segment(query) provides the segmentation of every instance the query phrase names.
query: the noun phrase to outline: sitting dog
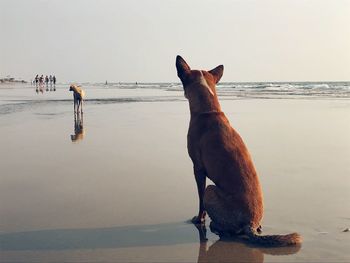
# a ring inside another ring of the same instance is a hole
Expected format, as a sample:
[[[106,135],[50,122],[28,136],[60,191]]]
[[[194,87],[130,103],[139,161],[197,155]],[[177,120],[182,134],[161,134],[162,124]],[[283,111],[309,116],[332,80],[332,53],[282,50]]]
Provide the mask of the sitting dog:
[[[79,109],[82,114],[83,112],[83,99],[85,95],[84,91],[80,88],[82,87],[72,84],[70,87],[69,91],[73,91],[74,107],[74,111],[75,113],[79,113]]]
[[[260,236],[261,228],[260,224],[263,214],[263,201],[262,192],[257,173],[248,150],[239,134],[233,129],[225,115],[221,110],[215,87],[223,75],[223,66],[221,65],[209,71],[199,70],[192,70],[182,57],[177,56],[176,61],[177,74],[183,84],[184,94],[189,102],[191,116],[187,138],[187,146],[189,155],[192,160],[199,198],[199,213],[191,221],[196,224],[204,223],[206,212],[212,220],[210,227],[221,235],[240,235],[247,238],[251,242],[262,245],[279,246],[295,245],[301,243],[301,238],[299,234]],[[209,185],[206,189],[206,177],[213,181],[215,185]]]

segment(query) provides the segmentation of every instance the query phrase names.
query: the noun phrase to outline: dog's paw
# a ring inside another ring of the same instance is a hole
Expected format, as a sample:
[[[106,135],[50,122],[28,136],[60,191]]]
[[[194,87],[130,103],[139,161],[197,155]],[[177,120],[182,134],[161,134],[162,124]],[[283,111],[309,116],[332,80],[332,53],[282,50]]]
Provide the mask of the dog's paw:
[[[261,234],[262,232],[262,227],[260,224],[259,226],[256,230],[258,234]]]
[[[192,223],[196,225],[199,224],[205,224],[205,217],[194,216],[191,220]]]
[[[208,241],[208,239],[206,235],[207,233],[206,225],[204,224],[195,224],[195,226],[197,229],[199,234],[200,242],[204,242]]]

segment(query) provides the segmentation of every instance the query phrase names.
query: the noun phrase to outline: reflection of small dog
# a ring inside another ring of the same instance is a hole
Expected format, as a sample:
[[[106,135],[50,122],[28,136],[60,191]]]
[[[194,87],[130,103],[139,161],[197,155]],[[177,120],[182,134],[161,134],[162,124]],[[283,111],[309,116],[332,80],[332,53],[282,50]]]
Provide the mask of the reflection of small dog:
[[[83,139],[85,131],[84,133],[83,119],[83,115],[78,114],[74,114],[74,135],[71,135],[71,138],[72,142],[76,142]]]
[[[262,192],[257,173],[250,155],[241,137],[231,126],[225,115],[221,110],[215,87],[223,75],[223,65],[209,71],[199,70],[191,70],[187,63],[178,55],[176,61],[177,73],[183,84],[185,95],[189,102],[191,117],[187,138],[188,142],[188,151],[193,163],[199,198],[199,213],[191,221],[196,224],[204,222],[206,210],[212,220],[212,228],[221,235],[232,234],[246,235],[251,242],[263,245],[279,246],[292,245],[301,243],[301,238],[298,234],[263,236],[257,235],[261,230],[260,222],[263,215],[263,201]],[[212,180],[215,185],[209,185],[206,189],[206,177]]]
[[[73,84],[72,86],[71,84],[69,91],[73,91],[74,105],[74,111],[75,113],[81,111],[79,112],[83,113],[83,99],[85,95],[84,91],[78,86]]]

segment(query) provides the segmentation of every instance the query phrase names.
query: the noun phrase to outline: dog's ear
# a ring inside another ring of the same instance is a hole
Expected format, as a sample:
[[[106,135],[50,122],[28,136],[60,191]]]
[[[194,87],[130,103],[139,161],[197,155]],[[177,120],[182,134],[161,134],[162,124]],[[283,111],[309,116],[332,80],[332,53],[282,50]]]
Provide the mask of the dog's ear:
[[[181,81],[184,81],[185,77],[191,70],[189,66],[186,62],[182,57],[178,55],[176,58],[176,62],[177,74]]]
[[[220,81],[220,80],[223,74],[224,68],[224,66],[222,65],[220,65],[215,68],[209,71],[209,74],[210,72],[213,76],[216,84],[217,83]]]

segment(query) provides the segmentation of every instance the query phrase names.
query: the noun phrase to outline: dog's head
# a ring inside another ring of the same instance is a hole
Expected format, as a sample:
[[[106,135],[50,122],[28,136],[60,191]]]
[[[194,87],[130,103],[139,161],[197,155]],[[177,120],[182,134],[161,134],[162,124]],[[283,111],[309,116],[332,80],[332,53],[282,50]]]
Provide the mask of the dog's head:
[[[77,84],[73,84],[69,86],[69,91],[77,91],[78,90],[80,86],[76,85]]]
[[[221,65],[213,69],[208,71],[202,70],[191,70],[190,66],[186,62],[181,56],[176,56],[176,62],[177,74],[181,81],[183,85],[185,97],[189,100],[190,104],[206,104],[211,103],[217,101],[216,89],[215,86],[221,78],[223,74],[224,67]]]

